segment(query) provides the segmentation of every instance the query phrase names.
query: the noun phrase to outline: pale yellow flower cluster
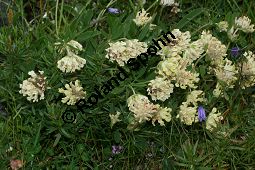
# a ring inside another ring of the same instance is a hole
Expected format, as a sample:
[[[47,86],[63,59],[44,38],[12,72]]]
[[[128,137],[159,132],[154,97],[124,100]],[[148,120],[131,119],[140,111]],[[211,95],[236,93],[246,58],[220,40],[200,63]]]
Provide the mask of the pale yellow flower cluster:
[[[217,79],[225,83],[225,86],[226,84],[228,88],[233,88],[234,86],[234,84],[238,78],[237,77],[238,72],[235,66],[232,62],[233,61],[231,61],[226,58],[226,59],[223,60],[224,65],[219,65],[218,67],[214,68],[215,76],[216,74]]]
[[[59,88],[59,93],[61,93],[65,94],[66,97],[62,98],[62,103],[67,103],[69,105],[76,105],[74,104],[80,100],[80,99],[84,99],[86,94],[87,93],[83,91],[83,87],[80,85],[80,81],[78,80],[77,79],[73,85],[73,82],[68,83],[70,84],[65,84],[65,86],[66,90],[62,89],[64,88]]]
[[[222,95],[222,87],[219,82],[217,82],[216,87],[213,91],[213,95],[216,97],[220,97],[218,96]]]
[[[164,126],[165,125],[163,120],[167,121],[168,123],[171,119],[171,114],[170,114],[172,110],[171,108],[163,108],[159,106],[161,105],[151,103],[148,98],[148,97],[145,96],[140,94],[135,94],[131,96],[130,96],[127,101],[128,105],[130,111],[134,113],[135,122],[142,123],[146,121],[152,120],[152,123],[155,127],[155,121],[159,121],[157,122],[162,126]]]
[[[146,25],[146,24],[151,22],[152,21],[152,17],[147,15],[149,15],[149,13],[147,13],[143,8],[141,12],[140,10],[137,14],[135,19],[133,19],[133,20],[137,26],[141,26]]]
[[[246,33],[250,33],[254,32],[254,24],[251,24],[251,20],[246,16],[244,16],[237,18],[236,16],[234,23],[234,24],[230,29],[228,22],[224,21],[222,21],[217,24],[221,32],[227,32],[227,34],[230,40],[232,41],[236,40],[236,39],[239,35],[238,36],[238,31],[240,30]]]
[[[185,59],[188,63],[189,64],[193,63],[192,62],[196,60],[201,56],[204,51],[204,45],[200,39],[196,41],[190,43],[184,52],[183,55],[184,61]]]
[[[152,98],[152,100],[159,100],[164,101],[169,98],[171,93],[173,93],[173,90],[174,86],[170,81],[160,77],[156,77],[153,81],[152,79],[148,85],[148,90],[147,88],[148,93]]]
[[[106,49],[107,53],[106,58],[107,58],[111,61],[116,61],[120,66],[124,66],[130,58],[136,58],[138,55],[147,51],[147,43],[143,42],[139,42],[138,39],[131,39],[133,40],[118,41],[114,43],[109,43],[110,47]]]
[[[38,98],[40,100],[44,99],[44,93],[46,89],[46,77],[44,77],[44,73],[43,71],[39,71],[39,74],[37,74],[33,71],[29,71],[28,73],[31,77],[26,80],[24,80],[22,84],[20,84],[21,91],[20,89],[19,93],[22,94],[24,95],[22,96],[27,96],[27,100],[30,101],[34,102],[38,102]]]
[[[250,87],[254,85],[255,85],[255,54],[250,51],[244,53],[245,60],[241,65],[240,63],[240,67],[242,67],[242,75],[244,78],[242,86],[243,89],[247,88],[245,87]]]
[[[165,46],[161,44],[160,43],[162,50],[158,51],[158,53],[157,54],[161,56],[163,59],[171,57],[176,57],[174,56],[180,55],[190,47],[191,36],[189,31],[183,32],[182,32],[178,29],[174,29],[172,32],[176,39],[172,39],[170,43],[169,42],[167,46]]]
[[[85,59],[78,56],[79,51],[82,51],[83,49],[82,45],[76,41],[72,40],[67,43],[67,44],[62,47],[61,48],[61,43],[55,43],[60,54],[66,54],[66,56],[61,59],[57,62],[57,67],[63,72],[70,73],[74,72],[83,68],[86,63],[86,61]]]
[[[191,71],[186,70],[186,69],[188,65],[188,61],[181,57],[182,56],[177,55],[177,56],[165,59],[158,64],[158,74],[171,82],[175,82],[175,86],[180,88],[185,89],[188,87],[192,88],[196,88],[195,83],[197,83],[199,80],[198,75],[199,77],[199,74]]]
[[[157,77],[149,83],[147,91],[151,96],[153,100],[159,100],[164,101],[170,97],[170,95],[173,91],[174,86],[179,87],[183,89],[190,88],[198,88],[195,84],[199,82],[199,74],[193,70],[189,70],[187,69],[189,66],[194,67],[193,62],[199,58],[204,51],[204,46],[203,41],[199,40],[191,42],[191,37],[189,31],[185,32],[182,32],[178,29],[174,29],[172,32],[175,37],[172,41],[165,46],[161,44],[160,45],[162,49],[156,54],[160,55],[163,60],[158,63],[157,70]]]
[[[180,106],[180,110],[176,118],[179,118],[181,122],[182,122],[187,125],[192,125],[192,123],[195,123],[199,121],[197,113],[198,104],[199,102],[203,102],[207,101],[205,100],[203,91],[199,90],[193,90],[187,97],[187,98],[186,102],[182,102],[182,105]]]
[[[211,112],[207,118],[206,125],[206,129],[212,132],[214,129],[218,127],[218,125],[223,118],[221,115],[222,115],[220,112],[216,113],[217,111],[218,110],[214,107]]]
[[[228,30],[228,22],[226,21],[222,21],[218,23],[217,22],[218,29],[219,27],[220,32],[227,32]]]
[[[199,40],[201,44],[203,44],[205,50],[208,58],[211,62],[212,65],[222,65],[223,63],[224,58],[227,54],[226,55],[227,49],[227,47],[223,44],[222,44],[220,40],[219,40],[215,37],[213,37],[211,33],[208,31],[203,31],[201,36],[200,40]]]
[[[171,6],[172,7],[171,12],[176,13],[180,12],[181,10],[177,7],[179,7],[179,3],[175,2],[175,0],[161,0],[160,3],[162,6]]]
[[[211,66],[213,66],[209,68],[210,72],[214,74],[221,83],[218,82],[216,88],[213,92],[214,96],[219,97],[222,93],[222,85],[227,86],[227,88],[233,88],[235,83],[236,82],[238,78],[237,77],[238,72],[236,67],[235,66],[231,61],[226,58],[227,54],[227,47],[223,44],[217,38],[212,36],[212,34],[208,31],[203,31],[201,37],[199,41],[204,45],[204,49],[206,52],[206,56],[210,61]],[[220,25],[224,25],[226,23],[220,23]]]
[[[115,114],[109,114],[109,116],[111,120],[111,126],[112,128],[115,123],[116,125],[116,123],[121,121],[119,118],[119,117],[121,113],[117,111],[118,112],[114,115]]]
[[[251,24],[251,20],[247,17],[245,16],[241,16],[243,17],[235,18],[235,23],[236,29],[237,27],[240,31],[241,30],[246,33],[250,33],[254,32],[254,24]]]

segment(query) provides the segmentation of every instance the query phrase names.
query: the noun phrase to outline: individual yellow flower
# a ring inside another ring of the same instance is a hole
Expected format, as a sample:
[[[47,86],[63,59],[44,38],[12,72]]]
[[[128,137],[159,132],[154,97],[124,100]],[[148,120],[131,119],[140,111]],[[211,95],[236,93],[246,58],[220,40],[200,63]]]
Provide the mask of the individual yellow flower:
[[[160,42],[161,43],[160,45],[162,49],[156,54],[160,55],[164,60],[166,58],[175,57],[182,54],[183,51],[188,50],[186,49],[190,46],[191,36],[189,31],[183,32],[182,33],[179,29],[175,29],[171,31],[173,32],[172,33],[175,37],[175,39],[171,39],[171,42],[166,44],[168,45],[166,46],[162,46],[164,45]]]

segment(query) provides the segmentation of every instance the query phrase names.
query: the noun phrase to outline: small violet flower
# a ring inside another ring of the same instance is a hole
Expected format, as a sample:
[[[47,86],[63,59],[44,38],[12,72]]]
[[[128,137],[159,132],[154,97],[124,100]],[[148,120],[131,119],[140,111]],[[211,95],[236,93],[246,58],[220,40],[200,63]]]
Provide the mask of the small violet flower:
[[[198,111],[198,118],[201,123],[203,121],[206,120],[206,116],[204,108],[201,106],[199,106]]]
[[[121,11],[120,10],[116,8],[111,8],[111,7],[107,9],[109,13],[115,14],[119,14]]]
[[[118,146],[114,145],[112,147],[112,154],[118,154],[122,151],[123,147],[122,146]]]
[[[237,47],[233,47],[231,50],[231,54],[233,57],[237,57],[239,54],[240,49]]]

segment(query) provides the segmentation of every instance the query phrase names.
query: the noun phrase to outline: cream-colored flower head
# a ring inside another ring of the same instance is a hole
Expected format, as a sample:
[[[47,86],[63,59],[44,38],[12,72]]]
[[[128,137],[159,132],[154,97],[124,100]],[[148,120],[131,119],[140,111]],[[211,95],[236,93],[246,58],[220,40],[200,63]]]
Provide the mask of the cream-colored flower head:
[[[228,22],[226,21],[222,21],[218,23],[217,22],[218,29],[219,27],[220,32],[227,32],[228,28]]]
[[[130,58],[135,58],[142,53],[145,53],[147,50],[147,44],[144,42],[139,42],[138,39],[134,39],[130,40],[120,41],[113,43],[109,43],[110,47],[106,49],[107,53],[106,58],[108,58],[111,62],[116,61],[120,66],[124,66]]]
[[[166,6],[170,6],[174,5],[175,1],[176,0],[161,0],[160,3],[161,5]]]
[[[161,0],[160,3],[160,5],[165,6],[171,6],[172,7],[171,12],[176,13],[177,13],[181,11],[178,7],[179,7],[179,3],[175,2],[175,0]]]
[[[121,113],[117,111],[118,112],[114,115],[115,114],[109,114],[109,116],[111,120],[111,126],[112,128],[115,123],[116,125],[116,123],[121,121],[119,118],[119,117]]]
[[[241,65],[240,63],[240,67],[242,67],[242,74],[244,78],[245,76],[245,78],[242,83],[242,88],[245,89],[245,88],[253,86],[255,83],[255,54],[250,51],[248,51],[243,54],[245,58],[245,60]]]
[[[184,101],[180,107],[180,110],[177,116],[175,117],[178,118],[179,118],[181,122],[187,125],[192,125],[193,122],[196,122],[194,123],[198,122],[198,117],[196,116],[197,112],[197,107],[189,107],[187,103],[185,102]]]
[[[182,59],[181,56],[177,55],[177,56],[169,58],[167,58],[164,60],[159,62],[158,67],[157,65],[158,73],[159,75],[165,77],[166,77],[171,80],[172,79],[175,77],[176,77],[177,71],[179,71],[180,63],[182,63]]]
[[[213,95],[216,97],[220,97],[218,96],[222,95],[222,87],[219,83],[219,81],[216,85],[216,87],[213,91]]]
[[[217,67],[214,69],[216,77],[221,81],[222,81],[229,87],[227,88],[232,88],[235,86],[233,86],[237,79],[238,79],[237,76],[238,71],[236,69],[235,65],[231,63],[233,62],[231,61],[226,58],[225,60],[224,58],[224,65],[222,66]]]
[[[66,90],[62,89],[64,88],[59,88],[59,93],[61,93],[65,94],[66,97],[62,98],[62,103],[67,103],[69,105],[76,105],[74,104],[80,100],[80,99],[84,99],[86,95],[86,92],[83,91],[83,87],[80,85],[80,81],[78,80],[77,79],[73,85],[73,82],[68,83],[70,84],[65,84],[65,86]]]
[[[166,44],[168,45],[166,46],[164,46],[164,45],[160,43],[162,50],[158,51],[158,53],[157,54],[161,56],[163,59],[178,56],[176,55],[181,55],[183,51],[184,51],[190,46],[191,36],[189,31],[183,32],[182,33],[179,29],[176,29],[172,30],[172,33],[175,37],[175,39],[171,39],[171,42]]]
[[[69,54],[61,59],[57,62],[57,66],[62,72],[71,73],[76,72],[74,71],[79,70],[83,68],[86,63],[86,60],[85,59],[80,57],[74,53],[70,52],[69,53]]]
[[[38,102],[38,98],[40,100],[44,99],[44,93],[46,89],[46,77],[44,77],[44,73],[43,71],[39,71],[39,74],[37,74],[33,71],[29,71],[31,72],[28,72],[28,75],[32,76],[26,80],[24,80],[22,84],[20,84],[21,91],[20,89],[19,93],[22,94],[24,95],[22,96],[27,96],[27,100],[30,101],[34,102]],[[40,95],[40,99],[39,97]]]
[[[71,73],[81,69],[82,68],[83,68],[86,63],[86,61],[85,59],[78,56],[79,51],[82,51],[83,49],[82,45],[76,41],[72,40],[65,45],[60,44],[62,43],[55,43],[56,47],[60,53],[61,54],[66,56],[61,59],[57,62],[57,66],[62,72]]]
[[[178,55],[173,57],[167,58],[159,63],[157,67],[158,69],[158,74],[163,77],[169,80],[174,81],[175,81],[175,86],[184,89],[188,88],[186,87],[196,88],[195,82],[196,84],[199,80],[198,75],[199,77],[199,74],[194,72],[188,71],[186,69],[188,65],[189,60],[185,60],[184,58],[180,58],[182,57]]]
[[[216,113],[217,109],[214,107],[211,112],[207,118],[206,123],[206,129],[207,129],[212,132],[216,127],[217,129],[217,127],[221,120],[223,120],[223,116],[222,118],[221,113],[217,112],[219,113]]]
[[[209,41],[207,51],[206,50],[207,55],[211,61],[213,65],[222,65],[224,57],[228,54],[226,54],[227,50],[227,47],[223,44],[218,39],[214,37],[211,37],[213,38]]]
[[[210,31],[204,30],[203,30],[201,34],[201,36],[199,40],[197,40],[201,42],[200,43],[204,45],[204,49],[207,50],[208,44],[211,40],[213,36],[212,35]]]
[[[198,116],[197,110],[198,108],[198,102],[203,102],[207,101],[205,100],[203,91],[199,90],[194,90],[188,94],[187,99],[184,103],[183,101],[181,107],[180,105],[180,110],[176,118],[179,118],[181,122],[187,125],[192,125],[192,123],[195,123],[199,121]]]
[[[152,98],[152,100],[159,100],[164,101],[169,98],[171,93],[173,93],[173,89],[174,85],[169,81],[164,78],[158,77],[156,77],[156,79],[150,81],[149,85],[148,86],[148,90],[147,88],[148,93]]]
[[[134,113],[135,120],[140,123],[150,120],[154,114],[158,111],[159,105],[155,105],[149,101],[148,97],[147,97],[143,95],[137,94],[133,94],[135,95],[130,96],[127,101],[128,105],[130,111]]]
[[[140,10],[137,14],[135,19],[132,20],[136,23],[137,26],[141,26],[145,25],[150,22],[151,22],[152,18],[151,15],[149,18],[148,14],[149,15],[149,13],[147,13],[143,8],[141,12]]]
[[[204,44],[201,44],[203,43],[199,40],[198,40],[196,41],[195,41],[191,43],[190,44],[186,49],[183,54],[183,56],[184,60],[188,61],[188,64],[190,64],[199,58],[204,51]]]
[[[251,21],[248,17],[244,16],[237,18],[235,18],[235,27],[241,30],[246,33],[250,33],[254,32],[254,24],[251,25]]]
[[[188,104],[192,104],[194,106],[198,106],[198,102],[205,102],[204,94],[202,90],[194,90],[190,92],[187,97],[186,103]]]
[[[170,108],[165,107],[165,108],[160,107],[157,112],[152,118],[152,123],[154,127],[155,125],[155,121],[159,121],[157,122],[161,125],[159,126],[165,126],[163,119],[164,120],[167,122],[170,122],[171,120],[171,113],[172,109]]]
[[[176,76],[174,80],[176,81],[175,86],[178,87],[183,88],[181,89],[186,89],[188,87],[193,88],[193,89],[198,87],[195,84],[199,82],[200,78],[199,80],[199,73],[188,71],[186,69],[185,67],[185,69],[181,69],[176,72]]]

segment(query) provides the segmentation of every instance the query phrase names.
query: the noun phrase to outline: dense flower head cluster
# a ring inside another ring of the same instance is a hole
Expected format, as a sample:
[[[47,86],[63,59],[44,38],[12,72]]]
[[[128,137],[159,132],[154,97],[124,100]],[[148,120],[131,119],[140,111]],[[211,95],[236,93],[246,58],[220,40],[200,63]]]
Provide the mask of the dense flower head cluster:
[[[136,58],[138,55],[147,51],[147,43],[143,42],[139,42],[138,39],[134,39],[130,40],[126,39],[125,41],[118,41],[114,43],[109,43],[110,47],[106,49],[107,53],[106,58],[107,58],[111,61],[116,61],[120,66],[124,66],[130,58]]]
[[[146,121],[152,120],[152,123],[155,127],[155,121],[158,121],[161,126],[163,126],[165,125],[163,121],[164,120],[168,122],[171,120],[171,116],[170,112],[173,110],[170,108],[161,108],[160,105],[151,103],[148,98],[148,97],[145,96],[140,94],[134,94],[127,99],[128,106],[130,111],[134,113],[135,122],[136,120],[138,123],[142,123]]]
[[[174,85],[168,80],[165,80],[167,79],[161,77],[157,77],[156,79],[150,81],[149,85],[148,83],[148,88],[147,90],[149,95],[151,95],[153,101],[158,100],[164,101],[169,98],[171,93],[173,93],[173,89]]]
[[[181,104],[179,114],[175,117],[180,119],[180,121],[187,125],[192,125],[192,123],[195,123],[199,121],[198,116],[197,109],[198,111],[198,106],[199,102],[201,103],[206,101],[204,97],[204,95],[203,91],[199,90],[195,90],[191,92],[190,92],[187,97],[187,100]]]
[[[218,79],[219,80],[223,82],[230,88],[232,88],[233,87],[235,82],[236,82],[238,78],[237,79],[237,74],[238,72],[235,66],[232,62],[233,61],[231,61],[226,58],[226,59],[222,60],[224,61],[224,65],[219,65],[219,67],[214,68],[215,74]]]
[[[137,26],[141,26],[146,25],[146,24],[151,22],[152,21],[152,17],[147,15],[149,15],[149,13],[147,13],[143,8],[142,10],[138,12],[135,19],[133,19],[133,20]]]
[[[71,73],[72,73],[83,68],[86,63],[86,61],[85,59],[78,56],[79,51],[82,51],[83,49],[82,45],[76,41],[72,40],[65,44],[67,45],[61,46],[61,43],[55,43],[56,47],[57,48],[59,53],[63,55],[63,54],[67,55],[61,59],[57,62],[57,66],[62,72]]]
[[[179,29],[175,29],[171,31],[172,33],[175,37],[175,39],[174,39],[166,46],[160,45],[162,46],[162,50],[160,50],[157,54],[161,56],[164,60],[164,58],[174,57],[178,55],[181,55],[183,51],[184,51],[190,46],[191,36],[189,31],[183,32],[182,33]]]
[[[20,89],[19,93],[22,94],[24,95],[22,96],[27,96],[27,100],[30,101],[34,102],[38,102],[38,100],[43,100],[44,98],[44,93],[46,89],[46,78],[43,74],[45,73],[43,71],[39,71],[39,74],[38,74],[33,71],[29,71],[28,73],[31,77],[26,80],[24,80],[22,84],[20,84],[21,91]]]
[[[64,88],[59,88],[59,93],[62,93],[66,95],[64,96],[66,97],[62,98],[62,103],[67,103],[69,105],[76,105],[74,104],[80,100],[80,99],[84,99],[86,94],[87,93],[83,91],[83,87],[80,85],[80,81],[78,80],[76,80],[73,85],[73,82],[69,82],[71,83],[65,85],[66,90],[62,89]]]
[[[215,113],[217,112],[217,109],[214,107],[211,112],[210,112],[206,122],[206,129],[210,130],[208,131],[212,131],[219,126],[217,125],[219,124],[222,119],[223,121],[222,113],[218,112],[219,113]]]
[[[179,7],[179,3],[175,2],[175,0],[161,0],[160,3],[162,6],[171,6],[172,7],[171,12],[173,13],[177,13],[181,11],[178,7]]]
[[[241,30],[246,33],[249,33],[254,32],[254,24],[251,24],[251,20],[246,16],[244,16],[237,18],[236,16],[235,21],[235,27]]]
[[[241,73],[244,78],[242,86],[243,90],[244,89],[248,87],[250,87],[254,85],[255,85],[255,54],[250,51],[246,52],[245,52],[243,56],[245,57],[243,63],[239,64],[239,65],[242,69],[241,68],[242,72]]]
[[[111,126],[112,128],[115,123],[116,125],[116,123],[121,121],[119,118],[119,117],[121,113],[117,111],[116,114],[109,114],[109,116],[111,120]]]
[[[234,25],[233,26],[229,26],[229,23],[225,21],[220,21],[222,22],[217,23],[218,27],[221,32],[227,32],[227,34],[230,40],[233,41],[237,40],[238,35],[239,36],[238,32],[239,30],[244,32],[245,33],[253,33],[255,29],[254,28],[254,24],[251,24],[251,20],[246,16],[242,16],[238,18],[236,17],[234,21]]]
[[[185,89],[188,87],[192,88],[196,88],[195,82],[196,84],[199,80],[199,74],[195,72],[189,71],[187,69],[188,63],[189,62],[180,56],[178,54],[177,56],[169,58],[167,58],[159,63],[158,66],[158,74],[171,82],[174,82],[175,86],[180,88]]]

